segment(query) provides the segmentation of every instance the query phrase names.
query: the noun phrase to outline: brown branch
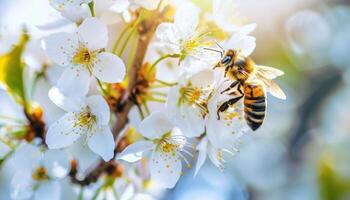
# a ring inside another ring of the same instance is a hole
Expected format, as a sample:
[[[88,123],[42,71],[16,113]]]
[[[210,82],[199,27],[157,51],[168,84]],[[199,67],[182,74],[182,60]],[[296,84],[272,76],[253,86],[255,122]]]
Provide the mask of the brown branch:
[[[167,7],[161,12],[157,11],[149,12],[149,16],[139,22],[137,29],[138,33],[139,33],[138,44],[133,62],[129,72],[129,81],[127,89],[125,90],[119,103],[114,113],[117,119],[117,121],[112,130],[115,141],[121,132],[128,122],[128,115],[131,109],[135,104],[133,97],[134,91],[137,86],[137,78],[141,67],[144,61],[148,46],[152,39],[154,34],[157,27],[161,22],[168,21],[166,15],[170,9]],[[83,180],[78,180],[76,177],[76,172],[70,173],[72,182],[82,185],[88,185],[93,182],[96,182],[99,176],[103,174],[109,163],[114,161],[106,162],[105,163],[102,159],[99,164],[87,174]],[[118,145],[116,142],[116,150]]]

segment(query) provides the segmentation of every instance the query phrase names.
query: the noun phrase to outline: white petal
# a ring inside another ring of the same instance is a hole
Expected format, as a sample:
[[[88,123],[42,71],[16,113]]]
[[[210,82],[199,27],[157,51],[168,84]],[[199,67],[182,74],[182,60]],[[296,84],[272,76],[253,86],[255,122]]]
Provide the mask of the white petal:
[[[73,67],[78,69],[74,69],[70,67],[68,67],[65,69],[57,83],[57,87],[62,93],[64,95],[68,97],[82,97],[86,95],[88,93],[90,81],[90,76],[88,71],[77,66]]]
[[[187,39],[190,36],[195,33],[195,31],[199,21],[199,9],[194,4],[190,3],[185,3],[179,7],[174,17],[174,23],[180,32],[181,38]]]
[[[110,110],[108,105],[105,99],[100,95],[95,95],[88,97],[86,101],[87,104],[91,110],[91,111],[97,118],[99,126],[100,125],[106,125],[109,123],[110,117]]]
[[[154,10],[156,9],[158,5],[160,0],[133,0],[134,3],[139,5],[146,9],[150,10]]]
[[[248,56],[255,50],[256,44],[256,38],[251,36],[247,36],[242,40],[234,44],[233,44],[231,48],[235,49],[239,49],[244,56]]]
[[[207,88],[207,87],[212,85],[213,84],[215,79],[214,72],[213,70],[203,70],[199,72],[190,77],[189,79],[193,86],[201,88]]]
[[[81,4],[80,6],[76,6],[67,8],[61,11],[61,15],[65,17],[71,21],[78,23],[80,23],[85,19],[89,17],[91,17],[91,13],[88,4]]]
[[[10,148],[10,147],[5,144],[1,142],[0,143],[0,159],[2,159],[5,155],[9,153],[11,149]]]
[[[104,127],[97,128],[97,130],[91,137],[88,142],[88,145],[91,150],[102,157],[105,161],[108,161],[113,157],[114,153],[115,144],[112,133],[109,127],[110,126],[102,126]]]
[[[117,56],[111,53],[105,52],[98,54],[97,57],[98,60],[95,65],[92,73],[100,80],[104,82],[111,83],[118,83],[122,81],[123,81],[126,72],[125,71],[125,66],[123,60]]]
[[[44,155],[43,162],[44,165],[47,170],[48,168],[48,173],[50,177],[58,178],[62,178],[66,176],[68,174],[70,165],[69,159],[67,153],[61,150],[47,150]]]
[[[27,144],[22,145],[17,149],[12,157],[13,164],[20,170],[25,169],[29,170],[33,169],[38,166],[39,163],[42,157],[42,155],[38,147],[34,145],[26,143]]]
[[[34,180],[33,182],[31,171],[27,169],[23,169],[25,170],[20,170],[16,172],[12,179],[11,184],[11,199],[17,200],[30,199],[30,196],[31,198],[33,194]]]
[[[26,64],[30,67],[36,71],[37,71],[41,70],[44,64],[47,64],[47,59],[44,51],[42,48],[41,44],[41,40],[30,40],[26,45],[25,50],[23,53],[23,58]]]
[[[173,125],[166,115],[162,112],[156,111],[142,121],[139,127],[139,131],[143,134],[142,135],[150,139],[154,139],[162,137],[164,134],[172,130],[173,129]]]
[[[72,145],[81,135],[85,133],[86,130],[82,129],[79,129],[79,127],[75,127],[74,124],[76,120],[76,116],[73,112],[69,112],[52,124],[49,128],[46,135],[46,143],[50,149],[64,148],[65,147]]]
[[[35,200],[49,200],[47,199],[54,200],[58,200],[60,199],[61,189],[60,184],[58,181],[54,181],[48,180],[49,181],[41,182],[39,186],[35,192],[34,197]]]
[[[196,176],[201,168],[204,164],[206,160],[207,154],[208,139],[206,138],[207,137],[203,138],[201,142],[198,144],[197,149],[199,151],[198,155],[198,159],[197,160],[195,172],[194,171],[194,176]]]
[[[158,40],[159,38],[160,44],[160,45],[170,50],[170,53],[181,53],[180,44],[181,35],[177,33],[179,32],[173,23],[161,23],[157,28],[156,33]]]
[[[65,66],[69,65],[73,55],[76,50],[78,46],[78,42],[77,37],[74,37],[74,35],[66,33],[56,33],[44,38],[43,43],[43,47],[46,52],[47,56],[54,62],[59,65]]]
[[[235,135],[233,132],[232,128],[229,126],[227,126],[225,121],[217,120],[215,115],[212,119],[208,119],[206,123],[207,124],[206,129],[207,127],[207,136],[211,144],[216,148],[231,148],[234,143],[236,139]]]
[[[151,180],[161,187],[168,188],[173,188],[177,182],[182,172],[182,166],[181,161],[178,157],[177,155],[172,155],[169,153],[168,155],[162,154],[162,153],[158,151],[154,151],[152,154],[152,159],[151,157],[150,164]]]
[[[83,98],[75,97],[67,97],[62,94],[59,90],[59,89],[54,87],[50,89],[48,95],[51,101],[56,105],[62,109],[68,112],[71,111],[77,111],[84,105]]]
[[[98,156],[93,152],[91,150],[86,144],[86,138],[81,137],[81,138],[76,141],[72,146],[67,149],[67,150],[73,158],[77,160],[78,164],[78,170],[83,173],[87,172],[89,168],[90,167],[100,161],[100,157]]]
[[[83,21],[83,23],[79,26],[78,31],[79,40],[85,44],[90,50],[95,50],[103,48],[105,48],[107,44],[108,40],[108,33],[107,26],[97,19],[95,18],[88,18]]]
[[[154,147],[154,143],[149,141],[139,141],[129,145],[126,149],[117,156],[118,159],[124,160],[128,162],[135,162],[139,160],[143,157],[143,153],[148,150],[152,149]]]
[[[125,11],[127,11],[128,8],[130,4],[129,0],[118,0],[120,1],[115,1],[113,5],[110,8],[110,10],[115,11],[113,12],[121,13]]]
[[[204,133],[204,129],[205,125],[204,120],[200,111],[198,108],[194,108],[184,105],[183,108],[184,113],[182,115],[178,116],[175,124],[180,127],[185,136],[190,138],[193,137],[197,137]]]

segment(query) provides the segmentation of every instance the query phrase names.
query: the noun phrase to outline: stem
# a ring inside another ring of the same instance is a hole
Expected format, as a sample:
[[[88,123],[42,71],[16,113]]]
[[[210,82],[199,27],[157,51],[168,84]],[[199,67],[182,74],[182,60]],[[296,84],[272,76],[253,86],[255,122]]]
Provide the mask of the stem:
[[[84,187],[82,186],[81,186],[78,198],[78,200],[83,200]]]
[[[162,92],[154,91],[152,91],[151,94],[160,96],[165,97],[167,96],[167,94]]]
[[[132,42],[129,57],[128,55],[127,65],[127,69],[129,69],[132,63],[132,59],[135,54],[136,50],[136,46],[137,40],[136,37],[133,41],[132,39]]]
[[[116,193],[116,189],[112,186],[111,189],[112,187],[112,191],[114,198],[115,196],[115,200],[119,200],[120,198],[117,192]]]
[[[119,53],[118,52],[119,57],[120,55],[121,57],[124,52],[126,48],[131,37],[135,34],[136,30],[136,27],[133,27],[131,32],[129,34],[124,42],[122,47]]]
[[[141,106],[137,105],[138,110],[141,118],[142,120],[146,117],[145,116],[142,110]]]
[[[156,82],[157,82],[163,85],[170,87],[177,85],[177,83],[170,83],[157,79],[156,78]]]
[[[163,60],[169,58],[177,58],[181,56],[178,54],[167,54],[165,55],[164,55],[158,58],[152,65],[149,70],[149,71],[153,70],[154,66],[155,68],[157,64]]]
[[[150,110],[146,101],[143,102],[143,106],[144,106],[148,116],[149,114],[150,116]]]
[[[155,102],[164,103],[166,102],[166,100],[153,97],[149,97],[148,100],[151,101]]]
[[[91,14],[92,17],[95,17],[94,6],[94,1],[92,1],[88,4]]]
[[[119,44],[126,33],[131,26],[131,24],[128,24],[123,30],[120,34],[116,42],[113,47],[112,51],[115,55],[117,50],[117,49],[119,45]]]
[[[99,187],[96,191],[93,197],[92,196],[92,200],[96,200],[98,196],[102,190],[104,185],[103,185]]]
[[[96,80],[98,84],[99,88],[102,92],[104,96],[109,96],[109,93],[104,89],[102,84],[100,80],[96,78]]]

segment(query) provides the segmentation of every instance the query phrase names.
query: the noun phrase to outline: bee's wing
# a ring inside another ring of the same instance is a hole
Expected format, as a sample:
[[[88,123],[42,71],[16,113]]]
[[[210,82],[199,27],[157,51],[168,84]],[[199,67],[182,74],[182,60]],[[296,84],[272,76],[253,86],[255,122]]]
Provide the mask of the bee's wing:
[[[267,91],[272,95],[280,99],[286,100],[286,96],[282,90],[275,82],[270,79],[267,78],[263,76],[259,73],[257,73],[256,76],[257,79],[263,82],[266,87]]]
[[[285,73],[284,72],[278,69],[270,67],[258,65],[256,65],[257,73],[258,73],[262,76],[267,78],[268,79],[274,79],[279,76],[281,76]]]

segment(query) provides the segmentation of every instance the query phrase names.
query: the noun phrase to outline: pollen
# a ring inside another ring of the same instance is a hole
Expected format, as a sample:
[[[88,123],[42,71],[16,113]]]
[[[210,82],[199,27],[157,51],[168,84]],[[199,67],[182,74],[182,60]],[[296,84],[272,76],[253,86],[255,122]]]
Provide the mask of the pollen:
[[[74,54],[72,59],[72,63],[85,67],[90,73],[91,74],[93,69],[96,58],[97,52],[93,51],[89,51],[89,49],[83,45],[84,44],[79,43],[79,47],[76,49],[75,54]]]
[[[46,168],[45,168],[41,166],[42,167],[39,167],[33,172],[32,177],[33,179],[38,181],[47,180],[49,178],[47,172]]]
[[[192,87],[190,83],[187,87],[184,87],[180,89],[180,97],[178,102],[178,106],[180,106],[185,103],[190,106],[196,107],[200,109],[202,113],[202,115],[204,115],[208,113],[207,104],[208,98],[210,95],[210,88],[204,88]]]
[[[92,113],[90,108],[88,107],[86,107],[83,111],[78,114],[76,114],[76,121],[74,123],[74,127],[76,128],[80,128],[84,127],[88,129],[90,132],[93,129],[97,121],[97,117]]]

